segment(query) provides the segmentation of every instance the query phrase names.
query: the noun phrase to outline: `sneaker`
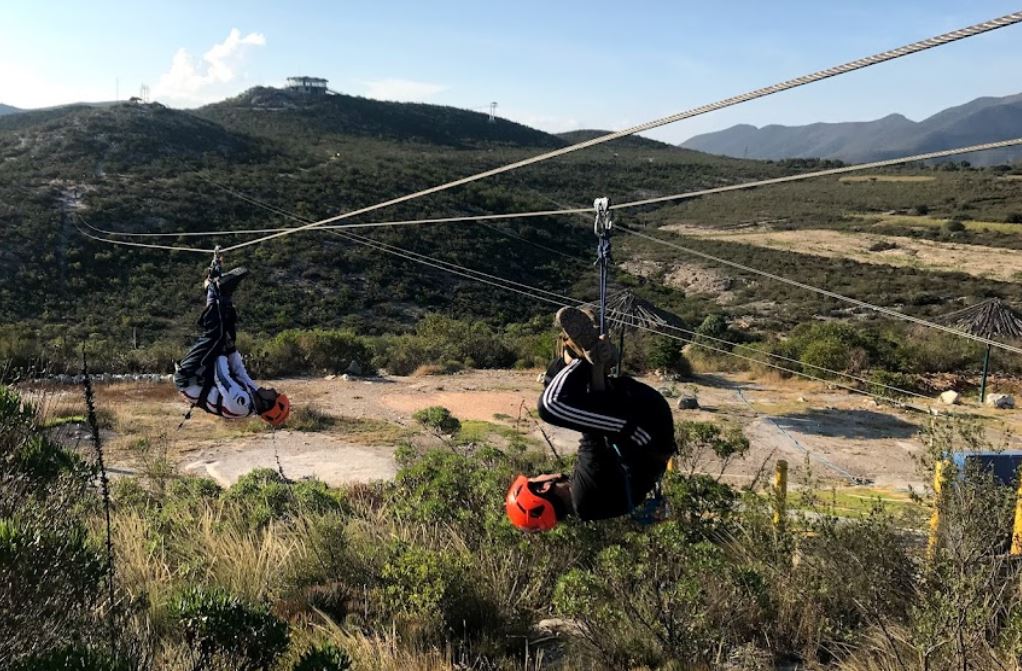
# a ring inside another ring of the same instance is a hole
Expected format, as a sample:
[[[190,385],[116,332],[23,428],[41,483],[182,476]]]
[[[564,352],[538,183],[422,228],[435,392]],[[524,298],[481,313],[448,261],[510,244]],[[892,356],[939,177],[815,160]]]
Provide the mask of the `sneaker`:
[[[605,337],[600,337],[597,342],[591,350],[587,351],[586,355],[590,362],[595,366],[602,366],[605,368],[611,368],[618,362],[618,349]]]
[[[564,307],[557,311],[555,322],[562,330],[565,337],[565,344],[577,354],[586,357],[599,340],[599,332],[591,317],[586,312],[574,307]]]
[[[225,298],[229,298],[242,280],[250,272],[244,267],[237,267],[221,275],[216,281],[221,296]]]

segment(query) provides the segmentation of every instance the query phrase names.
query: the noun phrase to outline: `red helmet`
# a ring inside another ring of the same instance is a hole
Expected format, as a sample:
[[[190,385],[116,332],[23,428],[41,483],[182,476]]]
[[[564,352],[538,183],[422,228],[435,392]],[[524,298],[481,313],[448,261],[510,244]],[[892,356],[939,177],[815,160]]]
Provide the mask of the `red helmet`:
[[[519,475],[511,485],[506,498],[506,513],[512,524],[521,529],[528,531],[547,531],[553,528],[557,523],[557,516],[553,504],[543,497],[534,493],[529,487],[528,478],[524,475]]]
[[[287,419],[290,413],[290,403],[288,397],[284,394],[278,393],[273,390],[261,390],[257,393],[266,400],[266,396],[272,395],[272,400],[269,406],[259,413],[262,419],[277,428],[283,425]]]

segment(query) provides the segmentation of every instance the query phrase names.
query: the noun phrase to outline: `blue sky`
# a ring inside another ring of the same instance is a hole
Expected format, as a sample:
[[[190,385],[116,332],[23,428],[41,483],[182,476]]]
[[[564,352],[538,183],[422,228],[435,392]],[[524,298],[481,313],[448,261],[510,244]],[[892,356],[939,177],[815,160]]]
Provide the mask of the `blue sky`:
[[[0,102],[24,108],[135,95],[144,82],[154,99],[176,107],[191,107],[235,94],[253,85],[279,85],[291,74],[328,77],[332,89],[357,95],[481,108],[497,100],[499,115],[551,131],[579,128],[617,129],[1020,9],[1018,0],[834,1],[605,2],[601,1],[432,2],[394,1],[193,2],[93,0],[89,2],[8,0],[0,5]],[[1005,95],[1022,92],[1022,26],[1016,26],[874,68],[656,130],[650,136],[673,142],[738,123],[782,124],[871,119],[900,111],[914,120],[983,95]]]

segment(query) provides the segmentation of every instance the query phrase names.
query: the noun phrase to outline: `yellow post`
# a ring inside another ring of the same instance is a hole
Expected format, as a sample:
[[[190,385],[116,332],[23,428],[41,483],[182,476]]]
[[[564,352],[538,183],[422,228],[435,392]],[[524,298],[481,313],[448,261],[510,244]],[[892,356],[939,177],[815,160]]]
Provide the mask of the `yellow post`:
[[[1014,522],[1012,540],[1010,552],[1011,556],[1018,556],[1022,555],[1022,480],[1017,491]]]
[[[927,554],[929,559],[934,558],[939,540],[939,533],[941,522],[941,515],[940,511],[942,502],[942,491],[947,479],[948,473],[952,466],[951,462],[947,460],[941,460],[936,463],[933,485],[934,495],[933,510],[931,514]]]
[[[772,521],[775,528],[779,531],[783,531],[786,519],[786,505],[788,464],[786,460],[779,460],[775,467],[774,481],[773,486],[774,508]]]

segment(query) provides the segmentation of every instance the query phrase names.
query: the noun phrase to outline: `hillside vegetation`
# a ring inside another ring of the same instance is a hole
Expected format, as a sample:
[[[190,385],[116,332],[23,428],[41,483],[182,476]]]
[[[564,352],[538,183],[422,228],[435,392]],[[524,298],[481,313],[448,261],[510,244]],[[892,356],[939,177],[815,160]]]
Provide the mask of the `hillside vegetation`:
[[[771,524],[772,499],[766,489],[739,490],[691,469],[711,455],[740,459],[749,443],[727,426],[687,421],[677,426],[681,468],[664,479],[670,518],[648,527],[629,519],[592,523],[568,522],[550,534],[526,537],[509,525],[499,504],[511,475],[556,467],[517,431],[468,431],[442,407],[418,417],[445,445],[429,451],[406,446],[398,451],[399,472],[392,482],[332,489],[314,480],[290,481],[279,470],[254,470],[226,490],[209,480],[177,477],[168,466],[161,437],[139,441],[140,475],[114,482],[111,514],[114,564],[107,562],[103,505],[91,484],[97,473],[91,452],[70,451],[63,425],[80,420],[44,412],[0,386],[0,631],[0,665],[20,671],[78,669],[83,671],[239,669],[285,671],[525,669],[555,671],[610,669],[770,670],[794,665],[839,671],[1001,668],[1019,658],[1019,571],[1003,555],[1010,535],[1014,490],[992,485],[986,472],[969,472],[940,502],[944,529],[934,553],[927,554],[918,532],[926,517],[915,505],[885,509],[879,501],[861,517],[838,517],[836,499],[810,485],[791,497],[791,511],[782,526]],[[933,425],[923,471],[952,449],[985,449],[970,426]],[[65,401],[63,413],[81,414],[85,408]]]
[[[312,98],[261,87],[192,113],[152,105],[74,106],[0,118],[0,269],[8,280],[0,286],[0,359],[76,367],[81,343],[87,339],[97,361],[116,370],[167,369],[187,343],[202,302],[200,284],[208,256],[110,245],[83,237],[82,225],[123,232],[178,232],[290,226],[293,222],[230,194],[226,187],[309,219],[319,219],[500,165],[602,133],[588,130],[557,137],[481,114],[443,107],[381,102],[341,95]],[[258,351],[276,351],[268,343],[285,330],[340,329],[374,337],[412,332],[423,315],[438,313],[529,338],[545,332],[553,306],[371,250],[324,231],[289,236],[230,255],[228,265],[244,264],[254,271],[239,295],[243,330]],[[617,216],[626,225],[762,226],[767,230],[816,228],[914,236],[940,242],[1017,248],[1021,182],[1010,168],[980,170],[952,163],[936,169],[913,166],[857,181],[826,179],[709,197]],[[764,163],[715,157],[633,137],[385,210],[355,222],[510,212],[584,205],[600,194],[619,202],[810,170],[830,165],[809,159]],[[875,318],[829,299],[699,260],[669,248],[620,234],[615,240],[616,282],[678,315],[692,329],[717,313],[738,324],[729,336],[741,342],[772,343],[798,324],[818,318]],[[596,298],[589,217],[548,217],[497,222],[366,229],[372,238],[526,284],[586,299]],[[990,295],[1017,301],[1020,285],[947,270],[877,265],[659,232],[692,248],[928,318]],[[717,272],[731,288],[724,292],[667,281],[679,269],[696,273]],[[363,345],[374,360],[429,363],[428,358],[380,348],[381,340]],[[159,238],[163,244],[209,247],[245,238],[222,236]],[[313,372],[298,359],[276,360],[268,354],[267,371]],[[514,361],[528,366],[536,358],[514,345]],[[633,261],[660,263],[657,273],[635,271]],[[951,220],[966,222],[953,232],[942,225]],[[882,334],[887,324],[861,325]],[[895,222],[886,218],[891,211],[905,214]]]

